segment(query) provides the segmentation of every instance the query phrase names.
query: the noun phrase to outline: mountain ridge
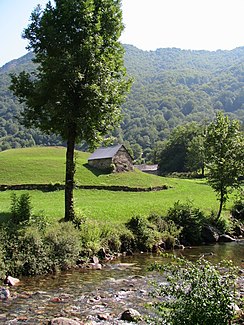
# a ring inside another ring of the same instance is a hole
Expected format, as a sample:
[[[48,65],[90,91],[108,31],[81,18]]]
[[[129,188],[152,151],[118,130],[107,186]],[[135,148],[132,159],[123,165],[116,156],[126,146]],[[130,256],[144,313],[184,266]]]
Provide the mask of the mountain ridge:
[[[123,118],[120,126],[112,134],[118,142],[122,142],[133,150],[135,155],[139,155],[143,152],[144,157],[148,156],[157,143],[167,138],[173,128],[183,123],[208,121],[213,119],[217,110],[223,110],[232,118],[239,119],[244,125],[244,46],[231,50],[219,50],[215,51],[199,50],[182,50],[178,48],[163,48],[152,51],[143,51],[132,45],[124,45],[125,51],[124,60],[128,75],[132,76],[134,80],[133,86],[122,109]],[[15,118],[19,113],[22,107],[12,95],[8,88],[10,81],[9,73],[18,73],[22,70],[30,71],[34,69],[34,64],[31,60],[34,54],[30,52],[25,55],[9,62],[0,68],[0,150],[36,145],[63,145],[64,143],[61,139],[55,136],[47,136],[34,129],[30,130],[25,129],[17,123]],[[82,143],[81,148],[85,149],[86,145]]]

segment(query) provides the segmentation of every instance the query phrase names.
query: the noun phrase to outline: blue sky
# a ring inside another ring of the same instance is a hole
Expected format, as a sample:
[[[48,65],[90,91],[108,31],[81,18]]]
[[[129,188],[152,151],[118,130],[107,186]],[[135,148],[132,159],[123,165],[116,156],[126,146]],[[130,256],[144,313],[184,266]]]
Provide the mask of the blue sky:
[[[172,47],[176,47],[184,49],[204,49],[208,50],[227,49],[232,49],[240,46],[244,46],[244,0],[122,0],[122,6],[124,19],[125,29],[121,38],[122,43],[132,44],[143,50],[154,50],[158,48]],[[48,0],[0,0],[0,66],[27,53],[24,47],[28,44],[20,37],[23,30],[28,24],[28,20],[33,9],[38,3],[44,6]]]

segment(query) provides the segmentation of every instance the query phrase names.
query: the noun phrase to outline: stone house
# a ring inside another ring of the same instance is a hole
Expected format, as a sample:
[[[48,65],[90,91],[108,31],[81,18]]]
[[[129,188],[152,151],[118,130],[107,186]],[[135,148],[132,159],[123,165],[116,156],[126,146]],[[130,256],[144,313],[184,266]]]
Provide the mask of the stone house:
[[[116,172],[131,171],[134,169],[133,164],[133,160],[131,156],[127,150],[123,145],[120,144],[109,147],[102,147],[96,150],[88,159],[88,164],[93,167],[97,168],[101,170],[110,170]]]

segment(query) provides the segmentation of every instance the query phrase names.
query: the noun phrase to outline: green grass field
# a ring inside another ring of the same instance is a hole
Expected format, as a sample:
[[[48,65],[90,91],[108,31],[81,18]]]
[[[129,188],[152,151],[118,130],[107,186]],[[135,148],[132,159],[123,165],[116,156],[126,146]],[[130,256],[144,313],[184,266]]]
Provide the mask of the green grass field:
[[[133,187],[144,187],[157,186],[166,184],[171,188],[156,192],[116,192],[101,190],[75,190],[74,194],[75,198],[75,207],[87,216],[103,222],[114,224],[119,224],[125,222],[134,215],[148,215],[151,213],[165,214],[168,209],[177,201],[184,203],[189,201],[208,214],[213,210],[217,211],[218,205],[215,194],[207,184],[205,180],[194,180],[171,178],[167,178],[150,175],[137,171],[128,173],[112,174],[103,174],[90,170],[86,165],[89,154],[85,153],[77,152],[76,165],[76,183],[84,185],[125,185]],[[8,150],[0,153],[0,184],[26,184],[35,183],[39,184],[60,182],[63,183],[65,168],[65,148],[32,148]],[[29,192],[31,196],[31,200],[34,214],[43,211],[50,221],[58,220],[62,218],[64,214],[64,191],[48,192],[43,192],[34,190]],[[12,191],[0,192],[0,217],[3,221],[10,209]],[[233,204],[233,194],[226,207],[228,209]],[[18,196],[24,191],[16,191]]]
[[[15,184],[42,184],[59,183],[64,184],[65,174],[65,148],[61,147],[35,147],[33,148],[27,148],[7,150],[0,153],[0,184],[12,185]],[[88,166],[87,161],[90,154],[78,151],[76,151],[76,169],[75,180],[78,185],[121,185],[135,187],[153,187],[163,185],[165,184],[163,179],[156,176],[143,173],[138,170],[134,172],[105,174]]]
[[[75,190],[75,207],[87,216],[95,219],[99,221],[114,224],[124,223],[133,216],[138,215],[148,215],[151,213],[158,213],[164,215],[169,208],[173,206],[174,202],[179,201],[183,203],[190,202],[208,214],[213,210],[217,210],[218,206],[215,195],[209,186],[201,182],[190,180],[165,179],[173,186],[170,189],[156,192],[116,192],[100,190]],[[37,214],[42,211],[50,221],[60,220],[64,214],[64,191],[46,192],[34,191],[29,191],[33,208],[33,212]],[[10,209],[12,191],[0,192],[0,217],[3,218]],[[231,199],[225,208],[229,209],[232,203]],[[15,192],[18,195],[27,191],[15,191]]]

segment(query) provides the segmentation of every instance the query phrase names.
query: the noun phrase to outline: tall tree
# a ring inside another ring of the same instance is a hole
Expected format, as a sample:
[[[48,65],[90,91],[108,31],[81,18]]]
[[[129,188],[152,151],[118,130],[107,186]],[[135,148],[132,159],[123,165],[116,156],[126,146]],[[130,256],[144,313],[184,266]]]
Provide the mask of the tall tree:
[[[208,171],[207,175],[208,181],[211,186],[217,194],[220,203],[217,218],[221,216],[222,209],[228,198],[228,195],[233,188],[237,187],[241,184],[238,180],[240,176],[244,174],[244,139],[243,134],[240,130],[240,123],[236,120],[231,120],[221,112],[217,112],[216,118],[207,128],[205,139],[205,160]]]
[[[201,133],[201,129],[203,129],[203,127],[199,128],[199,134],[196,134],[194,138],[190,141],[187,151],[186,164],[189,171],[195,171],[197,172],[200,168],[201,172],[201,176],[204,177],[205,170],[204,159],[205,161],[204,152],[204,134],[203,130]]]
[[[203,164],[202,160],[202,156],[200,154],[200,150],[191,151],[190,148],[197,145],[192,143],[194,141],[195,143],[201,139],[202,128],[203,127],[196,123],[188,123],[188,124],[177,126],[170,135],[169,139],[164,142],[160,145],[161,152],[159,156],[159,169],[161,173],[181,172],[194,171],[198,170],[201,166]],[[192,160],[194,159],[189,157],[194,154],[196,163],[190,163],[190,159]]]
[[[21,121],[27,127],[34,126],[49,134],[53,133],[59,135],[67,141],[66,164],[65,193],[65,221],[72,220],[74,215],[73,193],[75,168],[74,157],[75,144],[83,139],[91,146],[98,142],[106,133],[116,125],[120,117],[120,107],[130,86],[130,82],[126,76],[123,59],[124,52],[122,46],[118,40],[123,29],[121,4],[121,0],[54,0],[54,5],[49,1],[43,11],[39,5],[32,13],[30,23],[23,33],[23,37],[29,41],[28,49],[33,51],[35,55],[34,61],[38,64],[37,72],[31,74],[23,72],[16,76],[12,76],[11,89],[21,102],[25,104]]]

